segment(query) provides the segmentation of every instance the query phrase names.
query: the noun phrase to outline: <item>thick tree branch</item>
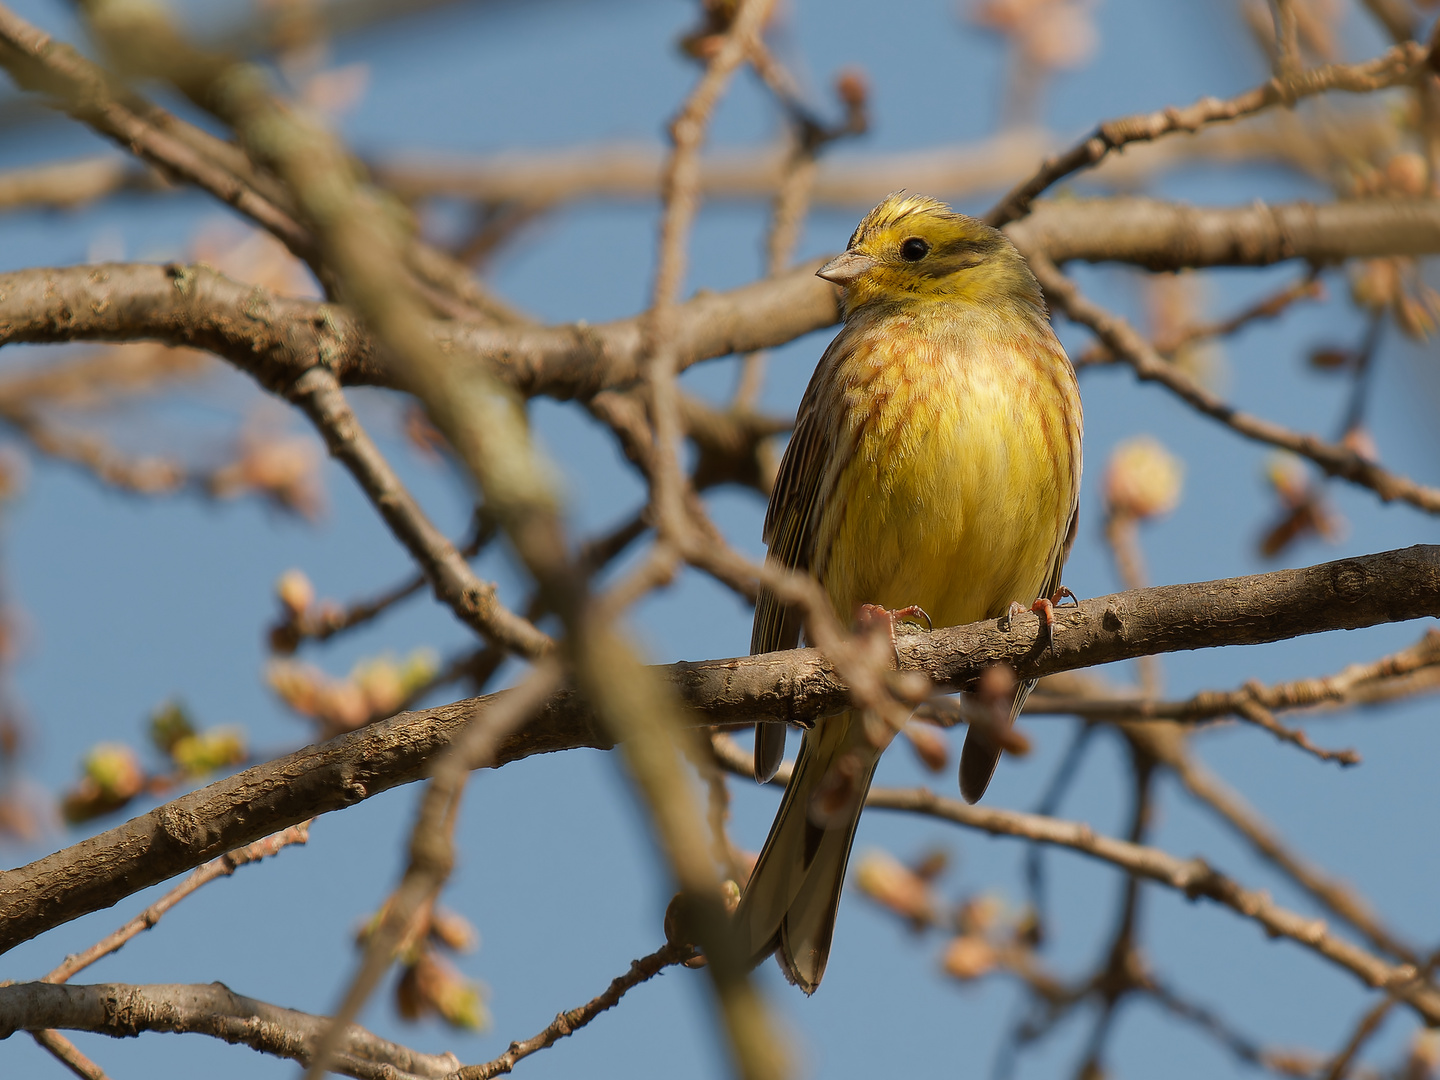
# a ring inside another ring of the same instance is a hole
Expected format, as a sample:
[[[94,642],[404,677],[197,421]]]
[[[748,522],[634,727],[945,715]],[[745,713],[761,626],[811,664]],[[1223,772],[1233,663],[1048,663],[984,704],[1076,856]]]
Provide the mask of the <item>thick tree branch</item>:
[[[1024,613],[1005,629],[994,621],[899,637],[900,668],[922,672],[938,685],[966,686],[990,663],[1007,662],[1025,678],[1168,651],[1266,642],[1313,633],[1440,615],[1440,546],[1418,546],[1306,568],[1189,585],[1173,585],[1097,598],[1058,611],[1053,648],[1037,651],[1038,618]],[[0,951],[286,826],[421,778],[461,726],[495,700],[492,695],[392,718],[225,778],[89,839],[0,876]],[[711,724],[766,722],[805,723],[848,704],[848,691],[816,649],[674,665],[662,670],[701,721]],[[594,717],[572,690],[554,696],[533,720],[502,742],[495,755],[497,766],[542,752],[611,745]]]
[[[151,340],[205,349],[250,373],[265,387],[280,394],[321,357],[344,384],[398,385],[370,338],[344,307],[276,296],[258,287],[242,285],[204,266],[114,264],[0,273],[0,344]],[[1329,204],[1196,208],[1133,197],[1042,205],[1010,230],[1022,247],[1048,255],[1053,262],[1119,260],[1164,270],[1188,266],[1263,265],[1294,258],[1322,263],[1355,256],[1440,254],[1440,200],[1371,200]],[[588,400],[601,390],[626,386],[640,378],[644,341],[643,316],[594,325],[500,327],[453,321],[432,323],[433,337],[458,364],[482,364],[522,394]],[[774,347],[834,324],[840,316],[834,287],[814,277],[819,260],[724,293],[700,293],[675,308],[672,337],[680,370],[710,358]]]
[[[118,1038],[133,1037],[144,1031],[203,1034],[303,1063],[309,1060],[312,1042],[329,1020],[238,995],[219,982],[203,985],[67,985],[38,982],[0,986],[0,1040],[20,1030],[60,1029],[89,1031]],[[461,1066],[453,1054],[428,1055],[378,1037],[357,1025],[348,1027],[333,1063],[335,1070],[362,1080],[440,1080]]]
[[[1433,254],[1440,250],[1440,201],[1375,198],[1316,204],[1301,202],[1271,205],[1258,201],[1239,207],[1197,207],[1147,198],[1131,197],[1041,203],[1029,216],[1005,229],[1023,250],[1040,251],[1056,263],[1118,261],[1160,270],[1222,266],[1263,266],[1291,259],[1327,264],[1355,257]]]

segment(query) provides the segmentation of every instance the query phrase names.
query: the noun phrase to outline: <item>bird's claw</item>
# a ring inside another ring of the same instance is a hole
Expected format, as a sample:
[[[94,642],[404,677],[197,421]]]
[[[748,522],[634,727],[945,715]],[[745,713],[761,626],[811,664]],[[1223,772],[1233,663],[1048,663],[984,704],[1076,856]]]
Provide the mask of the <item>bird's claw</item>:
[[[887,627],[891,644],[898,657],[898,641],[896,635],[896,621],[900,619],[923,617],[929,630],[933,630],[933,624],[928,614],[919,605],[910,605],[903,608],[892,610],[873,604],[861,604],[857,621],[863,629],[880,623]]]
[[[1035,600],[1028,609],[1039,616],[1041,623],[1039,634],[1042,652],[1055,647],[1054,631],[1055,621],[1055,607],[1061,604],[1067,599],[1078,607],[1078,599],[1072,591],[1065,586],[1061,586],[1049,597],[1042,597]],[[1012,602],[1007,613],[1005,630],[1009,631],[1015,616],[1028,610],[1019,602]]]

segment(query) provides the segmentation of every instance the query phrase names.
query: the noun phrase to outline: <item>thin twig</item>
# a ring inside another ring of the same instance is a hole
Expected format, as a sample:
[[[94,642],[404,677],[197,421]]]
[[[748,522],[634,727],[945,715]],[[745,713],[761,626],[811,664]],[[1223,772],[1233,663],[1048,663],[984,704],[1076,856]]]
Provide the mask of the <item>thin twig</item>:
[[[1368,903],[1345,882],[1334,879],[1289,848],[1270,824],[1266,821],[1236,793],[1189,755],[1169,757],[1166,762],[1190,794],[1215,812],[1251,844],[1254,849],[1328,910],[1354,927],[1377,948],[1414,966],[1419,962],[1416,950],[1385,927]]]
[[[105,956],[117,951],[137,935],[153,927],[165,913],[203,885],[220,877],[232,875],[238,867],[273,855],[286,846],[307,843],[310,823],[306,821],[219,857],[192,872],[187,879],[148,907],[139,915],[82,953],[67,956],[64,962],[43,977],[42,982],[64,983],[74,975]],[[52,1030],[38,1030],[31,1032],[36,1041],[78,1075],[89,1080],[107,1080],[103,1071],[78,1050],[67,1038]]]
[[[31,1033],[35,1041],[82,1080],[111,1080],[104,1070],[76,1047],[72,1041],[54,1029],[42,1029]]]
[[[1412,1007],[1428,1023],[1440,1023],[1440,990],[1424,979],[1413,963],[1392,964],[1331,933],[1323,920],[1308,918],[1276,905],[1265,892],[1246,889],[1199,858],[1184,860],[1157,849],[1096,834],[1088,824],[984,806],[974,806],[936,795],[926,788],[871,788],[865,806],[919,814],[1000,836],[1011,836],[1070,849],[1111,864],[1135,876],[1173,888],[1193,900],[1203,896],[1258,924],[1269,937],[1286,937],[1355,975],[1368,986],[1381,988]],[[732,751],[722,751],[717,760],[739,775],[752,774],[748,756],[730,739]],[[771,783],[787,784],[793,765],[785,762]]]
[[[1328,750],[1315,745],[1302,730],[1290,728],[1280,723],[1268,709],[1254,701],[1243,701],[1236,707],[1235,715],[1270,732],[1278,738],[1293,745],[1325,762],[1335,761],[1344,766],[1360,764],[1361,755],[1355,749]]]
[[[320,642],[372,621],[393,606],[424,589],[428,580],[422,572],[371,597],[340,607],[325,603],[304,612],[295,613],[287,608],[282,619],[271,625],[268,635],[272,650],[286,654],[294,653],[301,643],[308,640]],[[479,515],[473,537],[458,551],[463,559],[472,559],[483,550],[494,536],[493,524]]]
[[[218,878],[231,875],[240,867],[274,855],[288,845],[308,843],[310,821],[305,821],[223,855],[196,869],[180,884],[157,900],[138,915],[112,933],[81,953],[69,956],[40,981],[63,984],[76,974],[105,956],[117,951],[139,934],[154,927],[168,911],[202,886]]]
[[[1276,78],[1232,99],[1222,101],[1208,96],[1185,108],[1171,108],[1147,114],[1140,114],[1101,124],[1091,135],[1064,153],[1046,160],[1035,174],[1012,189],[983,219],[998,228],[1025,215],[1039,194],[1071,174],[1095,166],[1110,153],[1132,143],[1154,140],[1175,132],[1194,132],[1207,125],[1251,115],[1278,104],[1292,104],[1299,99],[1332,90],[1366,93],[1410,82],[1424,71],[1428,50],[1414,42],[1399,45],[1371,61],[1350,65],[1327,65],[1300,72],[1289,78]]]
[[[1289,450],[1316,463],[1324,471],[1374,491],[1383,501],[1400,500],[1431,514],[1440,514],[1440,489],[1424,486],[1375,464],[1349,448],[1324,441],[1313,435],[1298,433],[1230,406],[1172,363],[1167,362],[1128,322],[1091,302],[1041,252],[1028,252],[1031,267],[1052,304],[1074,321],[1090,328],[1114,355],[1132,367],[1141,380],[1158,382],[1192,407],[1251,440]]]
[[[533,624],[505,608],[499,601],[494,584],[481,581],[447,537],[433,524],[362,427],[348,403],[336,377],[326,368],[313,367],[296,382],[288,395],[314,423],[334,457],[344,465],[424,571],[438,599],[487,640],[533,659],[549,652],[554,642]]]
[[[560,1013],[545,1029],[528,1039],[513,1041],[505,1053],[490,1062],[463,1067],[448,1080],[485,1080],[511,1072],[519,1061],[550,1046],[585,1026],[603,1012],[615,1006],[628,991],[654,977],[666,968],[682,963],[695,955],[694,950],[687,946],[667,944],[654,952],[632,962],[628,971],[613,980],[604,992],[579,1007]]]
[[[1345,1044],[1328,1063],[1322,1080],[1343,1080],[1361,1049],[1375,1035],[1395,1004],[1395,998],[1386,997],[1368,1009],[1359,1021]]]
[[[1277,318],[1298,301],[1319,298],[1325,293],[1317,267],[1313,266],[1304,276],[1221,320],[1189,326],[1172,335],[1157,339],[1154,344],[1157,352],[1166,357],[1174,357],[1180,350],[1197,343],[1231,336],[1254,322]],[[1075,360],[1076,368],[1115,363],[1115,357],[1107,348],[1097,343],[1088,349]]]
[[[1078,715],[1091,720],[1118,722],[1165,720],[1194,724],[1233,714],[1242,702],[1252,701],[1271,711],[1331,709],[1391,700],[1406,693],[1434,691],[1437,687],[1433,674],[1440,665],[1440,631],[1429,630],[1418,643],[1371,662],[1352,664],[1331,675],[1267,685],[1251,680],[1236,690],[1204,690],[1184,700],[1165,702],[1148,701],[1134,696],[1113,697],[1054,693],[1042,685],[1027,699],[1026,714]],[[1417,684],[1416,675],[1428,676]]]
[[[689,235],[698,209],[699,157],[712,112],[738,68],[753,51],[775,0],[742,0],[729,29],[669,129],[674,148],[663,174],[661,189],[664,211],[660,227],[658,263],[653,287],[649,327],[650,359],[647,372],[655,447],[651,471],[651,496],[659,537],[682,545],[689,531],[683,507],[685,482],[679,466],[678,445],[681,436],[675,382],[678,365],[674,326],[675,310],[685,275]]]

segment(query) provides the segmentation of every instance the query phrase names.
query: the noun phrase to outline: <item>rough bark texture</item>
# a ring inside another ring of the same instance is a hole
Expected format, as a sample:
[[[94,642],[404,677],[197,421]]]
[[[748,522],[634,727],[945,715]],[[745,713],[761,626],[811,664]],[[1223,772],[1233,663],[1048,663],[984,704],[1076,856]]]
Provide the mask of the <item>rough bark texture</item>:
[[[1440,615],[1440,547],[1425,545],[1294,570],[1115,594],[1058,610],[1052,649],[1037,649],[1039,619],[1026,612],[1008,628],[993,621],[923,633],[903,633],[899,640],[900,668],[925,673],[935,684],[963,688],[991,663],[1007,662],[1025,679],[1160,652],[1267,642],[1314,633]],[[422,711],[409,712],[238,773],[29,865],[0,874],[0,951],[300,820],[347,806],[425,775],[428,764],[469,717],[481,715],[496,694]],[[693,718],[703,723],[806,722],[847,705],[847,690],[816,649],[803,650],[673,665],[663,670],[693,711]],[[498,748],[497,765],[545,752],[610,745],[590,711],[572,690],[565,690]]]
[[[116,1037],[132,1037],[146,1031],[204,1034],[304,1063],[309,1060],[311,1043],[328,1022],[327,1018],[280,1007],[237,994],[220,982],[196,985],[65,985],[38,982],[0,986],[0,1040],[18,1031],[54,1028],[89,1031]],[[343,1038],[336,1069],[353,1076],[442,1078],[459,1069],[459,1061],[452,1055],[427,1055],[381,1038],[354,1024]]]

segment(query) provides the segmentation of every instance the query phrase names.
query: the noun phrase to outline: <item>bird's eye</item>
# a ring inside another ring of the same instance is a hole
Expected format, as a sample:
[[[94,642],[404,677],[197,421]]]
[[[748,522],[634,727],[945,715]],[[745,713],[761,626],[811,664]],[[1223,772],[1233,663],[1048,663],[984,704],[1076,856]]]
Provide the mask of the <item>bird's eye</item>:
[[[911,237],[902,242],[900,251],[903,259],[912,262],[916,262],[924,258],[930,250],[930,246],[924,239],[917,237]]]

